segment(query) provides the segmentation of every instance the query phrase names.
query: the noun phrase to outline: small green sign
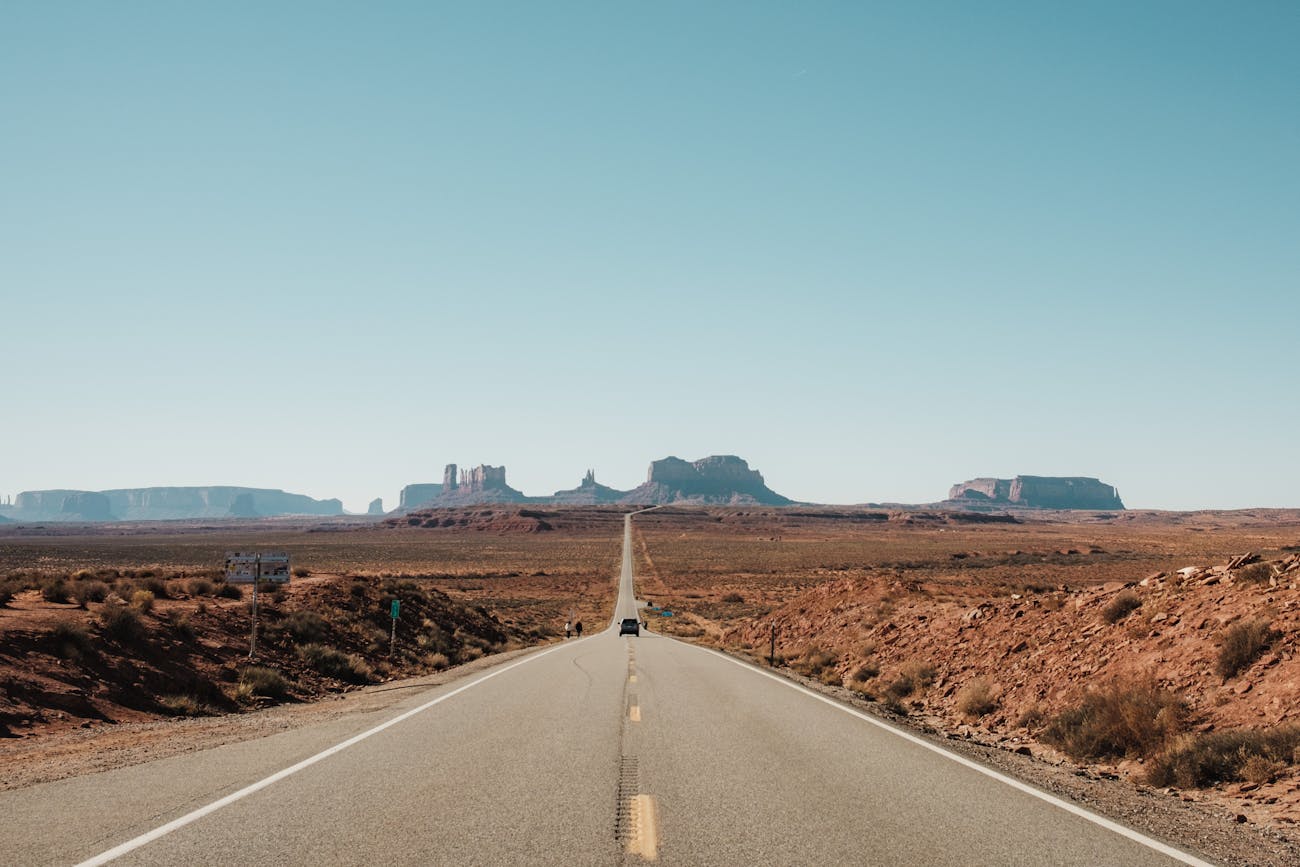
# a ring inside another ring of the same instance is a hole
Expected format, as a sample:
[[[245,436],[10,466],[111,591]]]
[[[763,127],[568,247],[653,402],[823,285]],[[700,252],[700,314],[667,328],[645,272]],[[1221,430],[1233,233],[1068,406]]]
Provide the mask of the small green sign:
[[[395,620],[398,619],[400,610],[400,599],[393,599],[391,605],[391,618]]]

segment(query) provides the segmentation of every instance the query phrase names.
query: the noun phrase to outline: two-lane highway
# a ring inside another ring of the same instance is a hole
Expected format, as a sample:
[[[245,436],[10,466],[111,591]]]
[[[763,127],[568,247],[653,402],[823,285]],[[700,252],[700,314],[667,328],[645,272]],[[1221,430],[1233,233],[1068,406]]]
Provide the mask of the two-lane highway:
[[[620,864],[653,860],[667,864],[969,864],[1154,865],[1204,862],[981,768],[763,671],[705,649],[652,634],[619,637],[617,621],[635,616],[631,516],[627,517],[614,621],[604,632],[569,641],[418,694],[383,715],[355,715],[271,737],[0,794],[0,846],[6,863],[235,864]]]

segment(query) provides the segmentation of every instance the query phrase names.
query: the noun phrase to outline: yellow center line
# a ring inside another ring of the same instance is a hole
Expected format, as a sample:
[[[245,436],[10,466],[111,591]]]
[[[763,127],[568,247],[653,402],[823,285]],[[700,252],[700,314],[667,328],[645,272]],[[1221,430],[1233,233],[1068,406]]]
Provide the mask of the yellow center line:
[[[639,722],[641,719],[641,715],[639,705],[632,705],[629,710],[629,719],[633,722]]]
[[[627,844],[627,853],[649,861],[657,861],[658,831],[657,805],[653,797],[647,794],[639,794],[630,799],[631,832]]]
[[[635,674],[629,674],[629,683],[636,683],[637,681],[637,675]]]

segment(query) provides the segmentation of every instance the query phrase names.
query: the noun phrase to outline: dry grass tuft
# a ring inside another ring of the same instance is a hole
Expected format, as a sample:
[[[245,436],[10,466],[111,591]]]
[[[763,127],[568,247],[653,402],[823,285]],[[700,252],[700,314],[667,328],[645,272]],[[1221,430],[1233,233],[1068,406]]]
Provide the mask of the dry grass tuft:
[[[1102,616],[1105,622],[1112,624],[1116,623],[1128,616],[1131,612],[1141,607],[1142,602],[1137,593],[1130,589],[1126,589],[1117,594],[1102,610]]]
[[[1194,788],[1235,781],[1265,782],[1296,761],[1296,752],[1300,747],[1300,725],[1294,724],[1267,730],[1240,729],[1186,736],[1177,740],[1173,745],[1154,759],[1147,772],[1147,779],[1154,785]]]
[[[995,691],[991,683],[983,678],[975,678],[962,687],[956,696],[955,702],[957,710],[968,718],[974,719],[982,717],[996,709],[998,703]]]
[[[1187,705],[1180,695],[1157,686],[1153,680],[1132,679],[1114,681],[1103,686],[1087,690],[1076,705],[1067,708],[1052,718],[1042,733],[1042,739],[1076,759],[1084,760],[1150,756],[1163,748],[1182,732],[1187,719]]]
[[[1250,618],[1235,623],[1223,631],[1220,638],[1220,645],[1215,665],[1215,672],[1225,679],[1233,677],[1248,667],[1279,637],[1280,633],[1272,630],[1269,622],[1261,618]]]
[[[372,668],[360,656],[346,653],[318,643],[308,643],[298,647],[296,651],[298,656],[316,671],[328,677],[347,682],[359,684],[372,682],[374,675]]]

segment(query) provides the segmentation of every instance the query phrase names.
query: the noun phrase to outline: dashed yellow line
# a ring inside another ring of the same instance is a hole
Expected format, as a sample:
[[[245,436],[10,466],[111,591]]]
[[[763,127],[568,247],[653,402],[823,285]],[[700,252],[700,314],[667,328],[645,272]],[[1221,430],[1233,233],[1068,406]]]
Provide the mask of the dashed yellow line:
[[[637,681],[637,675],[635,674],[629,674],[629,683],[636,683]]]
[[[639,705],[632,705],[629,710],[629,720],[633,722],[640,722],[641,716]]]
[[[639,794],[630,799],[631,832],[627,844],[627,853],[649,861],[657,861],[658,829],[657,806],[653,797],[647,794]]]

